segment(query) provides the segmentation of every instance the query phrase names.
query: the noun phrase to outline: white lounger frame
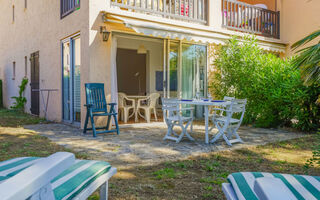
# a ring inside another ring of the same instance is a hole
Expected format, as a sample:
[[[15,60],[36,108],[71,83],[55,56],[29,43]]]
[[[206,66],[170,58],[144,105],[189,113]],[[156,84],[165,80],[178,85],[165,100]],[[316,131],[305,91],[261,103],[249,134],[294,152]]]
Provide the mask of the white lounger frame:
[[[226,200],[238,200],[238,199],[232,186],[230,183],[223,183],[222,185],[222,189],[224,193],[226,198],[228,199]]]
[[[116,168],[112,167],[107,173],[101,176],[92,183],[84,190],[75,197],[74,199],[79,200],[84,200],[86,199],[94,192],[99,188],[100,188],[100,200],[107,200],[108,198],[108,181],[112,176],[116,174],[117,170]]]
[[[75,160],[75,156],[71,153],[63,152],[58,152],[44,159],[40,160],[33,165],[11,178],[8,179],[0,184],[0,194],[1,200],[23,200],[27,199],[32,200],[53,200],[55,199],[50,181],[74,164]],[[108,199],[108,180],[117,172],[116,168],[112,167],[107,173],[101,176],[88,186],[80,193],[73,199],[80,200],[85,200],[94,192],[100,187],[100,199],[104,200]]]

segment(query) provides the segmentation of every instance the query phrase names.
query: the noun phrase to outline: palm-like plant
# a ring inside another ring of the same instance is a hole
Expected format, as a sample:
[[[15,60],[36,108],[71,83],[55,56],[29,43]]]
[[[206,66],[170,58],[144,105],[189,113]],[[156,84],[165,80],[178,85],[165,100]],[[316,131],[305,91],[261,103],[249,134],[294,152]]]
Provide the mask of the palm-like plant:
[[[319,84],[320,82],[320,38],[319,41],[314,45],[309,46],[297,51],[298,55],[294,58],[293,63],[293,64],[296,68],[300,68],[302,76],[304,80],[305,85]],[[304,38],[301,40],[293,44],[291,48],[294,50],[310,42],[315,40],[316,38],[320,37],[320,30],[317,30]]]

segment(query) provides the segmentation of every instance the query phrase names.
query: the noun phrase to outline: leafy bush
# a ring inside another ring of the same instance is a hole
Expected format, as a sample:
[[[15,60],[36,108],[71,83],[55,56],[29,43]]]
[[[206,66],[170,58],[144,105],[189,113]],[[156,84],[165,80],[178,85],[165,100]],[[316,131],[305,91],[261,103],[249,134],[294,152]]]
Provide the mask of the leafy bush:
[[[244,122],[246,124],[253,124],[258,127],[267,127],[292,126],[305,131],[315,130],[319,127],[320,113],[320,109],[315,103],[320,92],[320,87],[315,85],[310,87],[304,86],[299,71],[294,69],[291,64],[291,60],[284,60],[259,48],[254,37],[247,37],[240,40],[235,37],[227,41],[226,45],[219,48],[214,52],[214,70],[209,76],[209,87],[213,96],[221,100],[225,96],[234,96],[237,98],[247,98],[248,102]]]
[[[320,167],[320,144],[319,144],[314,148],[316,149],[312,152],[313,154],[312,158],[308,159],[306,163],[305,164],[305,168],[308,169],[312,167]],[[317,138],[320,142],[320,128],[317,134]]]
[[[13,109],[21,110],[24,109],[25,104],[27,101],[27,99],[23,96],[23,92],[25,91],[26,86],[28,82],[28,79],[27,78],[23,78],[20,86],[19,87],[19,95],[17,98],[16,96],[12,97],[11,98],[15,100],[15,101],[11,107]]]

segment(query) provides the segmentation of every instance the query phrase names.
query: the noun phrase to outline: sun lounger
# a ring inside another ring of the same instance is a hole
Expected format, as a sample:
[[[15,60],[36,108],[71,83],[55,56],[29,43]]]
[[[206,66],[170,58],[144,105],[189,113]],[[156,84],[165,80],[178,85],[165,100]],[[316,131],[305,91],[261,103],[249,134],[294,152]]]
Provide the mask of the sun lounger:
[[[295,175],[287,174],[272,173],[254,172],[239,172],[237,173],[233,173],[228,176],[229,183],[223,183],[222,188],[225,195],[228,200],[267,200],[276,199],[287,200],[302,199],[313,200],[320,199],[320,176]]]
[[[59,152],[45,158],[33,157],[22,157],[0,162],[0,197],[4,200],[13,200],[26,199],[30,197],[31,200],[36,199],[50,200],[53,199],[59,200],[70,199],[86,199],[95,191],[100,187],[100,199],[107,199],[108,193],[108,181],[116,172],[116,168],[113,168],[108,162],[89,160],[76,160],[73,154],[64,152]]]

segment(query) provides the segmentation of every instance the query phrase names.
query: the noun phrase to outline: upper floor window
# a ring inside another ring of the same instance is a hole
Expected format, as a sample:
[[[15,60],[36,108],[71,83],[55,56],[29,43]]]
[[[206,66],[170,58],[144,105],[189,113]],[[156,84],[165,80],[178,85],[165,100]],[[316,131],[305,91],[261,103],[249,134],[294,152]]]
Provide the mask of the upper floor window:
[[[12,69],[12,80],[15,80],[16,74],[16,62],[13,62]]]
[[[60,0],[61,17],[62,18],[70,14],[71,13],[75,10],[79,9],[80,7],[80,0]]]
[[[25,77],[27,77],[28,63],[27,56],[25,56]]]
[[[12,23],[14,23],[15,19],[15,6],[13,4],[12,9]]]

